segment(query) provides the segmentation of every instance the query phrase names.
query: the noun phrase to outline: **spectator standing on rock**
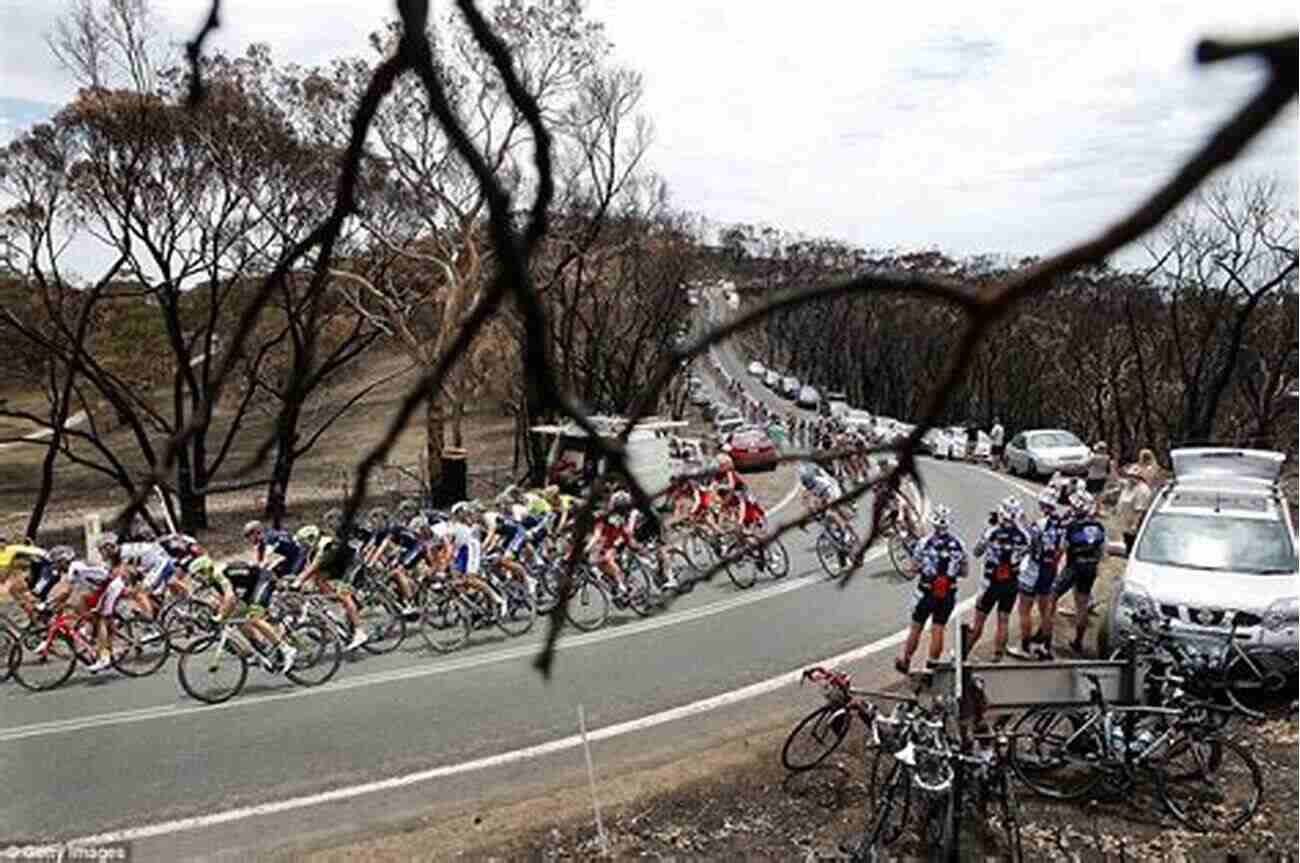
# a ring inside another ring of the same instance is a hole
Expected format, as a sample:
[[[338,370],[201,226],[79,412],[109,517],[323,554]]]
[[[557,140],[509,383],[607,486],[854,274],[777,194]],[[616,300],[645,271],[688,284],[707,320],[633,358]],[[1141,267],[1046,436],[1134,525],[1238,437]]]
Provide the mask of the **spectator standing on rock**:
[[[1139,452],[1138,461],[1125,467],[1119,474],[1128,484],[1120,498],[1119,506],[1123,539],[1127,550],[1131,552],[1136,536],[1156,488],[1162,478],[1163,472],[1154,455],[1152,450],[1144,448]]]
[[[991,447],[991,457],[995,468],[1001,468],[1003,461],[1005,431],[1000,421],[1000,418],[995,417],[992,427],[989,432]]]
[[[1089,463],[1086,485],[1086,490],[1092,495],[1099,498],[1108,480],[1114,473],[1114,467],[1105,441],[1097,441],[1093,445]]]

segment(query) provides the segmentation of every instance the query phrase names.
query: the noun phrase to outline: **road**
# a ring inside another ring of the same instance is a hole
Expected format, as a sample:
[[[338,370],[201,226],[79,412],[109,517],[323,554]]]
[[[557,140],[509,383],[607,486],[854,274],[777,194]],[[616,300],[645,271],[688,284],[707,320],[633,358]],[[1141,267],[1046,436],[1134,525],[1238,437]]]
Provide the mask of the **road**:
[[[811,549],[812,535],[795,532],[787,537],[793,563],[790,578],[741,592],[725,581],[702,586],[654,619],[622,618],[598,633],[565,636],[553,679],[546,683],[530,666],[543,631],[508,641],[481,635],[469,648],[448,658],[429,655],[416,637],[394,654],[346,663],[334,683],[308,691],[254,670],[248,692],[223,707],[202,707],[182,694],[176,682],[174,661],[148,680],[78,674],[63,690],[31,695],[10,683],[0,688],[0,772],[11,792],[0,798],[0,844],[12,839],[61,840],[108,834],[134,841],[134,859],[245,858],[290,843],[355,832],[513,788],[541,789],[582,762],[571,749],[576,707],[584,706],[588,728],[612,739],[599,752],[605,769],[683,738],[683,720],[642,719],[761,682],[839,652],[891,635],[902,626],[910,587],[894,578],[878,556],[843,590],[823,579]],[[923,473],[933,496],[954,503],[961,535],[975,537],[989,505],[1009,492],[1008,481],[975,467],[924,462]],[[692,716],[690,738],[729,720],[722,711]],[[789,505],[773,519],[778,523],[798,514]],[[608,730],[618,726],[638,731],[615,737]]]

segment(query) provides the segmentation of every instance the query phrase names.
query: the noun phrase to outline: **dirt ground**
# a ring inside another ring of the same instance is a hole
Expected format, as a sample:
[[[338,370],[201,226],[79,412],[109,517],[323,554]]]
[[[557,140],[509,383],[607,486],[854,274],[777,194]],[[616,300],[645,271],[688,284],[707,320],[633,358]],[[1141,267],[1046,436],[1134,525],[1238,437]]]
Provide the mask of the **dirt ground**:
[[[392,860],[568,861],[606,859],[782,861],[843,859],[840,844],[864,829],[867,805],[861,738],[855,735],[820,769],[789,776],[779,763],[779,750],[794,720],[738,729],[733,738],[704,754],[620,773],[612,768],[599,780],[605,841],[598,837],[584,780],[542,796],[492,810],[472,805],[457,813],[431,815],[427,821],[332,847],[288,853],[282,859],[311,861]],[[1293,720],[1237,727],[1236,736],[1252,750],[1264,774],[1264,803],[1247,827],[1231,835],[1199,835],[1188,832],[1162,812],[1150,789],[1138,788],[1132,797],[1099,803],[1054,803],[1018,785],[1024,861],[1294,861],[1300,858],[1297,769],[1297,722]],[[888,667],[892,655],[881,654],[868,675],[855,675],[855,685],[878,689],[903,685]],[[964,859],[1005,860],[1006,851],[978,829],[973,835],[978,845]],[[1097,592],[1101,608],[1122,571],[1123,560],[1106,560]],[[911,831],[894,850],[897,859],[927,859],[927,849]],[[1058,631],[1057,656],[1067,656],[1069,617]],[[792,718],[816,705],[803,693]],[[1087,644],[1094,645],[1098,616],[1091,616]],[[983,649],[976,649],[976,658],[988,658]]]

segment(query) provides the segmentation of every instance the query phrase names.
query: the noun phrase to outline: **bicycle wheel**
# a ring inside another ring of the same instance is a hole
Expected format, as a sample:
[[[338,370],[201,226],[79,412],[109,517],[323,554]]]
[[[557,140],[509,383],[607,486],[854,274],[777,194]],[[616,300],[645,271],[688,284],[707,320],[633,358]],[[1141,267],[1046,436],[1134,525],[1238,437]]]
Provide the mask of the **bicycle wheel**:
[[[1262,774],[1256,761],[1244,747],[1227,738],[1201,739],[1183,737],[1170,744],[1163,758],[1155,765],[1160,797],[1175,817],[1186,826],[1200,832],[1231,832],[1240,829],[1257,812],[1262,796]]]
[[[684,535],[683,542],[683,550],[692,567],[700,574],[707,572],[716,564],[718,559],[712,544],[707,537],[703,535],[700,528],[695,528]]]
[[[1292,712],[1297,698],[1297,676],[1294,671],[1288,676],[1280,674],[1267,675],[1258,658],[1235,654],[1225,672],[1225,694],[1234,708],[1250,716],[1262,718],[1281,718]]]
[[[47,647],[46,640],[48,629],[34,624],[21,632],[16,659],[11,652],[11,669],[14,679],[22,686],[31,691],[48,691],[61,685],[71,676],[77,661],[77,654],[70,638],[62,634],[54,635]]]
[[[329,623],[309,617],[305,622],[296,622],[286,626],[285,641],[298,651],[292,666],[284,673],[294,683],[307,687],[318,686],[330,680],[338,670],[342,659],[342,646]]]
[[[869,855],[872,850],[893,844],[904,832],[909,818],[912,793],[912,780],[910,770],[905,764],[895,761],[885,779],[879,799],[875,804],[869,821],[870,827],[853,859],[857,860],[874,859]]]
[[[168,642],[170,649],[180,653],[189,652],[200,642],[213,635],[217,628],[214,618],[213,608],[208,604],[198,599],[180,598],[169,604],[159,616],[161,629]]]
[[[427,645],[437,653],[449,653],[459,648],[468,642],[471,632],[469,616],[459,600],[451,596],[446,591],[431,591],[426,594],[422,611],[420,632]]]
[[[221,642],[219,635],[210,635],[179,655],[177,667],[178,679],[184,691],[194,698],[209,704],[218,704],[226,701],[243,690],[248,674],[248,660],[228,640],[222,650],[217,649]]]
[[[1086,720],[1081,712],[1040,706],[1020,716],[1011,731],[1009,759],[1014,772],[1028,787],[1045,796],[1065,800],[1082,798],[1094,790],[1106,775],[1098,768],[1103,759],[1104,743],[1100,738],[1099,723],[1081,731]]]
[[[586,572],[575,573],[570,594],[565,602],[565,617],[576,629],[589,632],[601,628],[607,620],[610,612],[610,599],[606,590]]]
[[[532,627],[535,617],[535,608],[526,587],[509,578],[498,588],[505,596],[507,605],[505,613],[496,619],[497,626],[508,635],[519,636],[527,633]]]
[[[676,592],[680,595],[693,591],[696,583],[694,569],[685,553],[679,549],[673,548],[666,553],[666,566],[677,582]]]
[[[838,577],[848,570],[849,564],[849,554],[843,551],[827,531],[821,531],[816,540],[815,549],[819,562],[826,573],[832,577]]]
[[[895,575],[904,580],[911,580],[916,577],[918,568],[914,559],[908,550],[906,540],[900,535],[892,532],[888,541],[888,551]]]
[[[380,655],[389,653],[397,649],[405,640],[407,633],[406,621],[395,598],[383,592],[376,592],[369,595],[364,603],[358,601],[357,606],[361,626],[368,635],[368,640],[362,644],[362,649],[371,654]]]
[[[779,537],[768,542],[763,550],[764,556],[765,571],[772,579],[780,579],[786,577],[790,570],[790,559],[788,551]]]
[[[170,655],[170,646],[165,630],[156,622],[141,617],[125,618],[118,616],[112,622],[111,662],[114,668],[128,677],[144,677],[152,674],[162,667]]]
[[[748,589],[756,583],[758,572],[765,568],[762,552],[754,540],[739,536],[725,548],[724,557],[739,556],[726,566],[727,574],[735,586],[741,589]]]
[[[949,784],[945,791],[928,796],[921,833],[934,859],[946,860],[950,858],[956,831],[958,825],[955,819],[955,795],[953,785]]]
[[[785,741],[781,754],[782,765],[792,772],[806,771],[818,765],[837,749],[844,740],[852,723],[852,715],[848,710],[838,705],[824,704],[800,720]]]

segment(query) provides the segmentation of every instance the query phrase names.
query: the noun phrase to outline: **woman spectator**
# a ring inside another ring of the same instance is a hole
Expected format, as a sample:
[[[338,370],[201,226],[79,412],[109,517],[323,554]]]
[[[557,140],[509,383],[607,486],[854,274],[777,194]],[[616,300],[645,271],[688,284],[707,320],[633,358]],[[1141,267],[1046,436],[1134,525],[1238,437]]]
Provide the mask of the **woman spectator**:
[[[1128,483],[1120,498],[1120,505],[1121,528],[1126,548],[1130,552],[1155,490],[1164,474],[1151,449],[1144,448],[1139,452],[1138,461],[1125,467],[1119,474]]]

